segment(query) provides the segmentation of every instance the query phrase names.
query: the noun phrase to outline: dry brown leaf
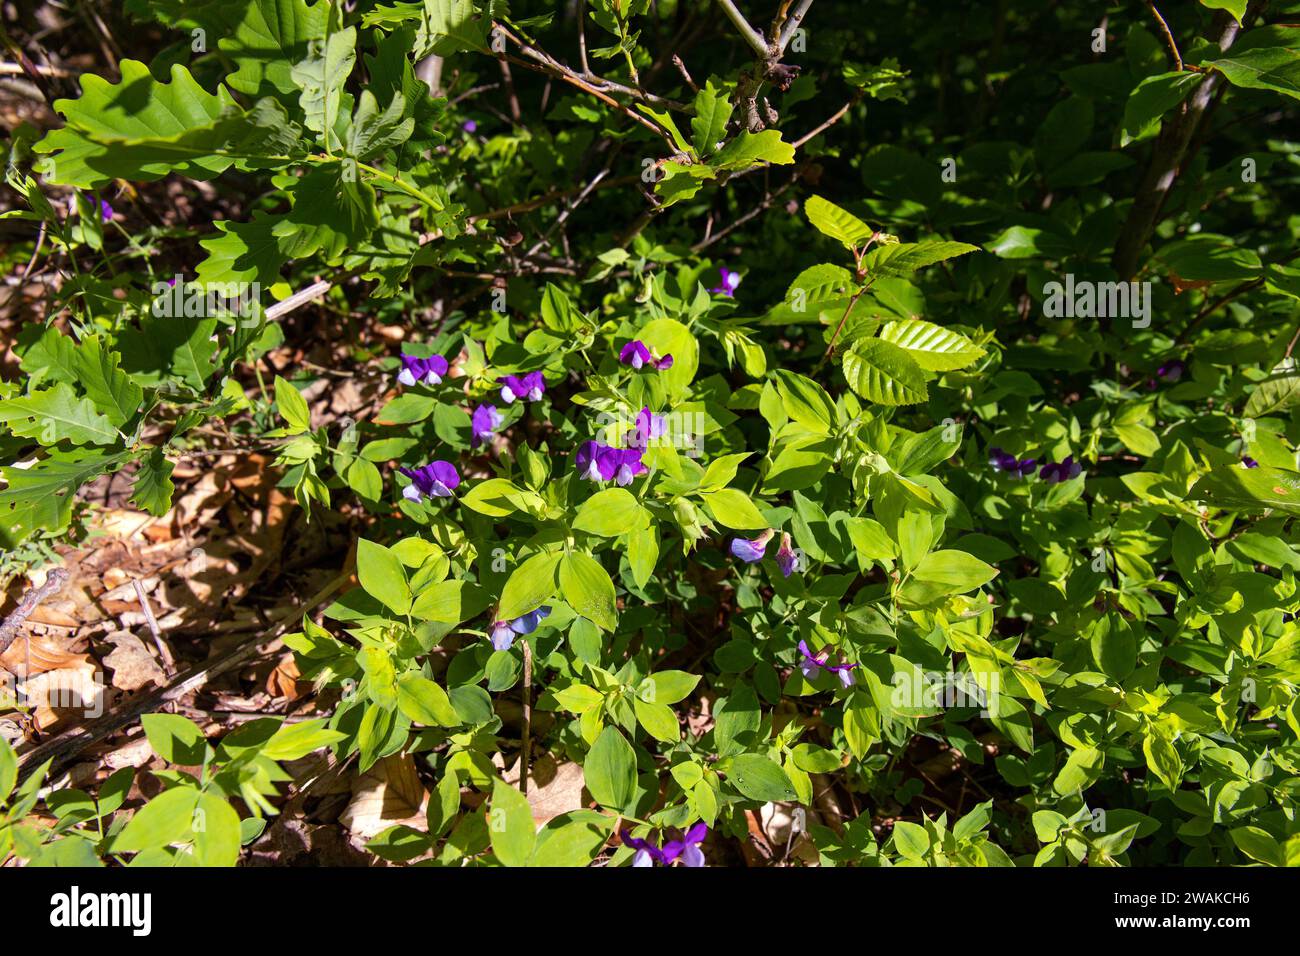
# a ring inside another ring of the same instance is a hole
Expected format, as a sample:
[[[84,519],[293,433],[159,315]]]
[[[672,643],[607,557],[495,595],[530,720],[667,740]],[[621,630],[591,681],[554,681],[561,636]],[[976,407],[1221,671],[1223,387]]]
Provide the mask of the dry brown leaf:
[[[394,755],[381,760],[353,781],[353,798],[340,817],[340,822],[357,836],[368,840],[394,825],[402,824],[423,829],[428,795],[417,775],[413,757],[406,755]]]
[[[122,690],[133,691],[151,683],[162,687],[166,680],[165,672],[138,636],[124,631],[110,635],[105,639],[115,647],[104,659],[104,664],[112,670],[112,685]]]
[[[557,763],[553,755],[545,754],[532,762],[529,773],[529,784],[527,796],[535,822],[540,826],[561,814],[581,809],[585,806],[582,797],[584,785],[583,767],[575,762]],[[517,787],[519,780],[519,764],[517,763],[502,775],[505,782]]]
[[[20,635],[0,657],[0,665],[13,674],[33,676],[48,671],[88,667],[92,672],[96,666],[86,654],[73,652],[68,649],[69,638],[48,634]]]

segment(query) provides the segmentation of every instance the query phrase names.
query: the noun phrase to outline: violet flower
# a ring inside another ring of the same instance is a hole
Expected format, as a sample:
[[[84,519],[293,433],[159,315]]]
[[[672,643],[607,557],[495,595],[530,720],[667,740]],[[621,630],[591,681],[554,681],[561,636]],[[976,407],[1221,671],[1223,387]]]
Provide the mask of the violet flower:
[[[544,378],[540,370],[528,373],[521,377],[512,375],[500,377],[496,381],[501,384],[501,399],[506,405],[511,404],[516,400],[539,401],[543,395],[545,390]]]
[[[403,368],[397,377],[400,383],[407,386],[413,386],[419,383],[431,386],[441,383],[449,368],[448,361],[443,356],[435,355],[425,358],[416,357],[403,352],[400,356]]]
[[[640,340],[632,340],[621,348],[619,358],[621,363],[638,370],[645,366],[660,370],[666,370],[672,367],[673,359],[671,354],[659,358],[655,358],[652,351]]]
[[[741,560],[751,564],[762,560],[765,555],[767,545],[776,532],[770,529],[765,531],[755,539],[745,539],[737,538],[732,540],[730,547],[730,553]]]
[[[705,859],[699,845],[708,836],[709,827],[701,821],[690,828],[682,839],[668,841],[660,848],[652,841],[634,837],[630,830],[624,829],[619,833],[623,843],[637,851],[633,859],[632,867],[649,867],[657,864],[667,866],[671,865],[680,857],[683,865],[689,867],[701,867],[705,865]]]
[[[734,293],[741,280],[740,274],[721,266],[719,270],[721,279],[720,285],[709,290],[711,293],[721,295],[730,298],[734,298]]]
[[[648,471],[642,460],[642,450],[637,448],[619,449],[594,441],[589,441],[580,446],[575,456],[579,477],[599,482],[614,480],[619,486],[627,486],[636,477]]]
[[[803,658],[800,667],[805,678],[811,681],[816,678],[821,671],[835,674],[845,688],[855,685],[855,681],[852,671],[857,665],[856,663],[832,665],[828,663],[829,657],[829,651],[824,650],[816,655],[812,654],[805,640],[799,640],[798,649]]]
[[[529,634],[535,631],[540,621],[551,613],[551,608],[547,606],[541,606],[511,621],[494,621],[491,628],[490,640],[494,649],[498,651],[506,651],[511,648],[517,636]]]
[[[110,203],[105,200],[100,200],[101,221],[106,224],[113,219],[114,214],[114,210]]]
[[[1156,373],[1158,377],[1172,383],[1178,382],[1185,372],[1187,367],[1185,362],[1175,359],[1160,366]]]
[[[783,532],[780,547],[776,555],[776,560],[784,577],[788,578],[795,570],[801,570],[800,566],[801,560],[800,556],[792,547],[791,535],[787,532]]]
[[[503,416],[493,405],[481,404],[473,412],[471,418],[471,447],[475,449],[479,445],[490,440],[503,421]]]
[[[472,135],[478,129],[477,124],[475,120],[471,119],[467,119],[462,124],[463,131]]]
[[[662,416],[652,413],[648,407],[644,407],[638,415],[634,428],[628,435],[626,440],[630,448],[637,449],[645,449],[650,441],[662,437],[666,432],[666,419]]]
[[[1080,464],[1076,463],[1071,455],[1059,463],[1045,463],[1039,473],[1039,478],[1049,483],[1061,483],[1074,478],[1082,473],[1082,468]]]
[[[1018,477],[1023,477],[1030,474],[1035,470],[1036,464],[1035,459],[1030,458],[1024,459],[1019,459],[996,446],[989,449],[989,463],[996,470],[1012,474]]]
[[[1256,460],[1249,456],[1243,455],[1241,459],[1241,462],[1244,467],[1248,469],[1258,468],[1259,464]]]
[[[403,496],[413,501],[419,501],[421,497],[434,498],[451,497],[455,488],[459,485],[461,479],[454,465],[445,461],[436,461],[414,470],[400,466],[399,470],[411,480],[411,484],[403,489]]]

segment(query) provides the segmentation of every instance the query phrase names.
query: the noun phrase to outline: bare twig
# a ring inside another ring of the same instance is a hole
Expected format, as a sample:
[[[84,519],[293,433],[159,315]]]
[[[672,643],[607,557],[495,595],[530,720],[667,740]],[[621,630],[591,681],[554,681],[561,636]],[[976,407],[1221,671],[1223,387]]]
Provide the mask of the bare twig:
[[[268,321],[274,320],[297,309],[306,303],[327,293],[332,286],[330,282],[321,280],[281,301],[265,309],[265,316]]]
[[[165,673],[169,677],[175,676],[175,660],[164,642],[150,602],[139,580],[133,577],[132,581],[137,597],[145,616],[148,628],[161,657]]]
[[[797,150],[841,120],[848,112],[861,98],[861,91],[854,93],[848,101],[834,114],[821,124],[791,144]]]
[[[781,29],[777,42],[780,50],[784,52],[800,27],[814,0],[801,0],[795,11],[785,22]]]
[[[62,589],[69,579],[69,572],[62,568],[55,568],[50,570],[41,586],[27,591],[12,612],[0,624],[0,654],[4,653],[16,638],[20,626],[34,611],[39,604]]]
[[[769,56],[771,52],[763,37],[748,21],[735,5],[734,0],[717,0],[718,4],[743,38],[750,46],[758,57],[765,58]]]
[[[1176,71],[1182,72],[1184,68],[1183,60],[1171,31],[1166,21],[1152,0],[1146,0],[1146,4],[1158,24],[1174,58]]]

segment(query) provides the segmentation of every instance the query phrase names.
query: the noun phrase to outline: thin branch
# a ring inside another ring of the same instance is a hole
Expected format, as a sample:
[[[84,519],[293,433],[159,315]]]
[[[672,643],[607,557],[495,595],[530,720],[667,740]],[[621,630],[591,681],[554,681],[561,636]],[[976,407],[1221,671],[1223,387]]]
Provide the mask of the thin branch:
[[[861,98],[861,91],[854,93],[848,101],[834,114],[821,124],[805,135],[792,143],[792,147],[797,150],[841,120],[848,112]]]
[[[1157,22],[1174,58],[1176,71],[1182,72],[1184,68],[1183,61],[1175,40],[1166,21],[1152,0],[1146,0],[1146,4]]]
[[[765,58],[770,55],[771,51],[763,37],[748,21],[735,5],[733,0],[716,0],[726,15],[758,57]]]
[[[522,794],[527,795],[531,742],[531,683],[533,662],[531,649],[526,635],[520,637],[524,662],[522,684],[522,717],[520,775],[519,788]]]
[[[132,581],[137,597],[145,616],[148,628],[161,657],[165,673],[169,677],[175,676],[175,660],[163,640],[159,626],[150,602],[138,578],[133,578]]]
[[[801,0],[799,5],[783,26],[777,42],[780,50],[784,52],[800,27],[814,0]]]
[[[0,627],[0,654],[4,653],[16,638],[20,626],[34,611],[39,604],[62,589],[69,579],[69,572],[62,568],[54,568],[49,571],[42,585],[26,592],[12,612],[6,617]]]

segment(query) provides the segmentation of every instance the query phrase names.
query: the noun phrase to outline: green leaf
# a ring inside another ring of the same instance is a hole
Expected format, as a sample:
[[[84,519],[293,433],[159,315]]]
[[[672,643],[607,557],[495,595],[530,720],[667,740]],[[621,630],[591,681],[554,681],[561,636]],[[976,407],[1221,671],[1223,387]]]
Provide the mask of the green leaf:
[[[177,142],[199,130],[212,129],[226,110],[238,109],[227,89],[218,85],[216,94],[209,94],[179,63],[171,66],[171,83],[155,81],[146,64],[126,58],[120,62],[121,81],[115,85],[88,71],[80,77],[82,96],[76,100],[56,99],[53,108],[64,116],[66,126],[53,131],[33,147],[37,153],[49,154],[43,168],[48,181],[91,189],[118,177],[134,181],[152,181],[174,172],[195,179],[206,180],[228,168],[234,160],[211,152],[211,148],[177,147]]]
[[[354,26],[329,34],[322,47],[319,42],[309,43],[306,57],[293,65],[290,71],[290,80],[300,89],[299,102],[305,116],[307,127],[320,134],[328,151],[341,146],[336,135],[336,125],[341,111],[351,113],[350,94],[345,93],[344,86],[355,65],[356,30]]]
[[[572,525],[575,529],[606,537],[614,537],[640,528],[646,523],[647,517],[645,510],[632,494],[623,488],[614,487],[599,491],[581,505]]]
[[[193,838],[194,812],[200,801],[200,791],[187,786],[177,786],[163,792],[136,811],[112,845],[113,852],[137,852],[165,847],[175,843],[189,843]]]
[[[120,358],[117,353],[110,351],[100,336],[89,336],[78,345],[71,357],[76,382],[85,394],[114,426],[121,427],[141,411],[143,391],[119,366]]]
[[[1252,859],[1270,866],[1286,866],[1285,855],[1281,846],[1267,831],[1255,826],[1242,826],[1229,830],[1229,836],[1240,851]]]
[[[979,247],[960,242],[948,241],[932,241],[921,243],[897,243],[875,247],[863,258],[863,266],[873,277],[886,276],[906,277],[921,268],[959,256],[979,251]]]
[[[927,400],[929,396],[923,370],[910,354],[895,343],[873,338],[866,338],[855,341],[843,357],[843,368],[846,379],[855,392],[870,401],[886,405],[918,404]]]
[[[556,573],[563,555],[543,552],[529,558],[513,571],[502,590],[499,606],[496,616],[497,620],[512,620],[530,612],[543,604],[556,593],[557,586]]]
[[[696,153],[702,157],[707,157],[717,149],[717,145],[725,136],[726,127],[734,108],[729,96],[719,90],[709,81],[696,95],[694,102],[695,114],[691,121],[692,140]]]
[[[0,738],[0,806],[4,805],[17,780],[17,758],[12,748],[4,738]]]
[[[680,740],[680,728],[676,714],[667,705],[643,700],[639,697],[635,697],[632,702],[638,722],[654,738],[667,743],[674,744]]]
[[[457,727],[461,721],[446,692],[436,683],[415,673],[407,673],[398,680],[397,705],[413,722],[427,726]]]
[[[888,322],[879,330],[879,338],[903,348],[921,368],[931,371],[947,371],[965,368],[984,356],[985,351],[965,336],[929,322],[917,319],[909,319],[904,321]]]
[[[448,56],[458,52],[473,51],[487,53],[487,39],[491,24],[488,18],[479,12],[473,0],[425,0],[424,15],[417,41],[418,59],[431,53],[440,56]]]
[[[1300,403],[1300,375],[1295,358],[1286,356],[1272,370],[1269,376],[1255,386],[1243,410],[1243,415],[1248,418],[1263,418],[1275,412],[1285,411]]]
[[[1265,29],[1278,30],[1279,43],[1286,45],[1258,46],[1238,52],[1231,52],[1221,59],[1205,61],[1202,66],[1215,68],[1224,74],[1233,85],[1249,89],[1269,90],[1296,99],[1300,99],[1300,53],[1293,40],[1289,40],[1281,27]]]
[[[1183,71],[1155,75],[1144,78],[1130,95],[1125,107],[1121,146],[1148,138],[1156,132],[1164,115],[1179,104],[1202,79],[1201,75],[1195,72]]]
[[[728,773],[728,781],[745,797],[765,803],[790,801],[796,799],[796,793],[785,771],[776,763],[765,756],[754,754],[743,754],[734,758]]]
[[[96,411],[94,404],[88,399],[78,397],[68,384],[58,383],[51,388],[11,398],[0,403],[0,424],[5,424],[14,435],[36,439],[48,447],[65,440],[76,445],[92,444],[107,445],[116,443],[120,435],[107,418]]]
[[[234,867],[238,862],[241,843],[240,819],[237,813],[224,798],[211,791],[200,795],[194,812],[193,839],[194,861],[201,867]]]
[[[920,560],[907,581],[900,590],[900,596],[916,604],[928,604],[939,598],[971,591],[993,579],[998,573],[997,569],[966,552],[955,550],[942,550],[928,553]]]
[[[492,601],[490,593],[478,584],[455,579],[442,581],[425,588],[417,595],[412,605],[410,613],[419,620],[455,624],[459,624],[486,610]]]
[[[130,501],[137,507],[156,516],[163,516],[170,510],[174,488],[171,476],[174,467],[172,462],[166,458],[161,448],[155,447],[140,462],[140,467],[136,474]]]
[[[1250,469],[1243,466],[1233,465],[1217,468],[1199,479],[1187,494],[1187,499],[1204,501],[1211,505],[1227,509],[1254,512],[1272,509],[1300,516],[1300,477],[1293,472],[1265,465]]]
[[[293,66],[309,56],[309,42],[324,38],[330,4],[319,2],[310,7],[304,0],[247,0],[237,5],[242,17],[227,36],[222,36],[218,43],[219,48],[236,66],[236,70],[228,75],[226,80],[232,89],[251,97],[278,96],[287,104],[295,102],[299,92],[291,73]]]
[[[592,797],[602,806],[620,812],[632,812],[631,802],[636,792],[636,758],[633,749],[621,732],[613,726],[606,726],[597,738],[591,749],[583,766],[585,784]]]
[[[326,728],[326,719],[322,718],[290,724],[282,724],[261,749],[261,754],[271,760],[282,761],[296,760],[345,738],[344,733]]]
[[[1243,20],[1250,0],[1199,0],[1202,6],[1212,9],[1220,9],[1229,11],[1240,24]]]
[[[632,531],[628,535],[627,555],[634,581],[639,588],[644,588],[654,572],[659,556],[659,537],[655,527],[651,526]]]
[[[404,567],[396,554],[388,548],[365,539],[359,539],[357,545],[357,576],[365,591],[399,614],[406,614],[411,610],[412,596]]]
[[[769,129],[758,133],[743,132],[724,146],[711,160],[711,166],[715,169],[737,172],[746,170],[762,163],[791,164],[794,160],[794,146],[782,140],[779,130]]]
[[[776,383],[787,416],[814,432],[824,435],[829,435],[836,420],[835,404],[822,386],[807,377],[782,369],[775,371]]]
[[[1183,771],[1183,763],[1174,745],[1160,734],[1152,732],[1145,735],[1143,742],[1143,750],[1148,767],[1169,789],[1176,790]]]
[[[559,587],[561,595],[576,613],[590,620],[603,630],[612,632],[617,622],[616,597],[613,582],[603,566],[588,554],[576,551],[563,557],[558,566]]]
[[[737,530],[762,530],[768,528],[768,523],[747,495],[737,489],[726,488],[719,491],[702,494],[700,498],[717,521],[725,527]]]
[[[850,213],[820,196],[813,195],[804,203],[804,210],[810,222],[822,233],[842,243],[848,249],[862,244],[876,232],[871,227]]]
[[[536,834],[531,808],[526,797],[513,787],[498,778],[494,780],[488,821],[488,825],[493,853],[502,864],[508,867],[525,867],[532,856],[536,840]]]
[[[171,763],[184,766],[197,766],[202,764],[208,747],[202,730],[195,723],[180,715],[164,714],[152,714],[141,717],[141,722],[151,746],[159,756]]]
[[[0,540],[12,546],[35,529],[62,530],[68,526],[76,491],[85,483],[123,462],[130,456],[126,453],[111,454],[78,451],[70,453],[55,452],[28,468],[0,466],[0,473],[8,485],[0,494]]]

